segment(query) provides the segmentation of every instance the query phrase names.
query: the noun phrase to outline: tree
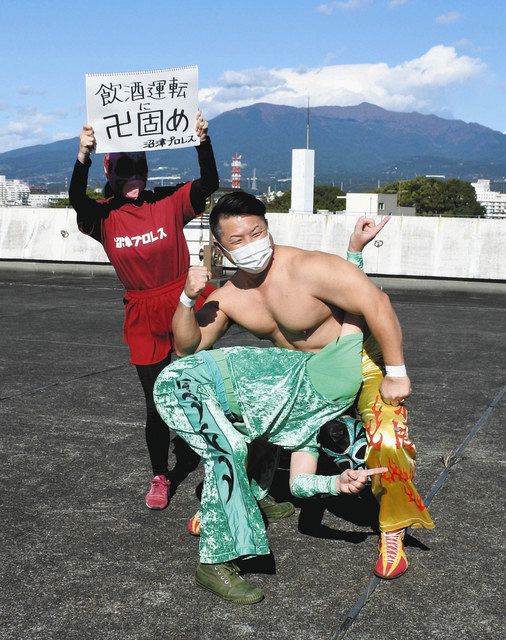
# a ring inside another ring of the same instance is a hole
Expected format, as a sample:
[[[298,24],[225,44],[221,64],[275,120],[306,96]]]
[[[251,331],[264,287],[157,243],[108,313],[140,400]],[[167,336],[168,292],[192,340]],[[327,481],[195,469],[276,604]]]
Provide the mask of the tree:
[[[473,217],[479,217],[485,215],[485,208],[477,202],[475,190],[470,183],[456,179],[443,180],[418,176],[410,180],[404,181],[397,180],[393,183],[384,185],[381,189],[377,190],[378,193],[397,193],[399,206],[412,206],[416,208],[416,214],[420,216]]]
[[[287,191],[280,196],[275,197],[272,201],[267,203],[267,212],[288,212],[290,208],[291,204],[291,191]]]
[[[49,203],[49,208],[69,208],[71,205],[68,197],[55,200]],[[92,189],[87,189],[86,194],[89,197],[96,200],[104,199],[104,196],[102,192],[103,191],[97,192],[95,188]]]
[[[331,211],[339,211],[345,209],[345,199],[337,196],[345,196],[344,192],[337,187],[329,185],[317,185],[314,189],[314,209],[323,209]],[[266,205],[269,212],[285,212],[289,211],[291,204],[291,191],[287,191],[283,195],[276,198]]]

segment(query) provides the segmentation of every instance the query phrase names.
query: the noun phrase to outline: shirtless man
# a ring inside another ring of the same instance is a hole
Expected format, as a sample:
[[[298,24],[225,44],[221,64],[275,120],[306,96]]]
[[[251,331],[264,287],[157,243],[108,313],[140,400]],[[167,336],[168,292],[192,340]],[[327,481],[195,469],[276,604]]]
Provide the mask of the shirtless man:
[[[411,385],[404,366],[401,328],[388,296],[376,287],[353,262],[361,266],[361,250],[379,229],[370,221],[363,220],[350,239],[348,261],[334,255],[273,244],[269,232],[263,203],[246,192],[233,192],[222,197],[213,209],[210,219],[211,230],[223,254],[237,266],[237,272],[224,286],[211,294],[202,308],[195,314],[192,305],[210,277],[204,266],[191,268],[173,320],[173,329],[177,354],[186,355],[211,347],[235,322],[261,339],[268,339],[276,346],[308,352],[318,351],[340,335],[344,311],[363,316],[372,334],[365,342],[362,365],[363,384],[358,399],[358,407],[368,440],[366,463],[369,468],[386,467],[389,472],[372,478],[372,490],[380,504],[380,555],[373,571],[380,577],[388,579],[397,577],[406,571],[408,565],[403,546],[405,527],[434,528],[433,523],[413,483],[415,467],[415,449],[408,437],[406,410],[402,402],[411,394]]]

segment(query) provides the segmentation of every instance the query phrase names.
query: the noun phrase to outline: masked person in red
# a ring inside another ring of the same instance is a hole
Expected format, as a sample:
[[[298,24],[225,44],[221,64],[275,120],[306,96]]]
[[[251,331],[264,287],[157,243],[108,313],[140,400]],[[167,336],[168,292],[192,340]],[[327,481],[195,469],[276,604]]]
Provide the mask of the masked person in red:
[[[201,143],[196,147],[200,169],[200,178],[181,185],[163,198],[145,190],[148,172],[145,153],[113,153],[105,155],[104,166],[108,182],[106,189],[112,196],[102,201],[95,201],[86,195],[90,156],[96,145],[93,127],[85,124],[80,135],[80,146],[71,181],[69,193],[70,201],[77,214],[77,223],[80,230],[102,244],[107,255],[126,291],[123,299],[125,306],[124,339],[129,348],[131,364],[135,365],[146,398],[146,440],[153,472],[150,491],[146,496],[146,505],[152,509],[164,509],[168,504],[170,485],[168,474],[169,430],[158,414],[153,399],[153,385],[159,373],[170,363],[173,351],[172,319],[185,283],[190,261],[188,248],[183,231],[183,226],[204,211],[206,200],[220,185],[210,138],[207,134],[208,125],[199,110],[196,116],[196,131]],[[196,308],[200,307],[214,287],[208,287],[196,303]]]

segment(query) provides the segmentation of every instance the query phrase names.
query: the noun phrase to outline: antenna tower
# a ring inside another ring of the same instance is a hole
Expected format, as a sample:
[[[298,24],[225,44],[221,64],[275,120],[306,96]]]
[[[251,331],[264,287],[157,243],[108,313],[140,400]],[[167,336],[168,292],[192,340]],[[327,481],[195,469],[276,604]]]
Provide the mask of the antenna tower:
[[[233,189],[240,189],[241,177],[241,166],[242,168],[241,160],[242,156],[237,154],[232,157],[231,170],[231,185]]]

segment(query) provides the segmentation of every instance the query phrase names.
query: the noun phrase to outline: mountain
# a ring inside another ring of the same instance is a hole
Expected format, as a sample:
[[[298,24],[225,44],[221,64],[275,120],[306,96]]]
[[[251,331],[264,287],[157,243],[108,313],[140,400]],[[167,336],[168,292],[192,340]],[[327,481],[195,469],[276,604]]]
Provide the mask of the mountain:
[[[310,113],[310,147],[316,150],[316,181],[321,183],[342,182],[345,189],[375,186],[377,179],[382,182],[419,175],[438,174],[470,180],[480,177],[502,180],[506,173],[506,135],[478,124],[446,119],[432,115],[388,111],[372,104],[364,103],[350,107],[312,107]],[[307,109],[261,103],[222,113],[211,121],[210,130],[223,186],[230,176],[230,161],[233,154],[240,153],[246,166],[242,175],[249,179],[254,168],[261,184],[276,186],[276,179],[289,178],[291,169],[291,148],[305,148]],[[65,177],[70,178],[77,150],[77,138],[13,150],[0,154],[0,174],[29,181],[63,183]],[[183,182],[196,175],[198,170],[193,148],[175,151],[154,151],[149,153],[150,176],[178,174]],[[104,183],[101,157],[97,156],[92,168],[89,181]]]

